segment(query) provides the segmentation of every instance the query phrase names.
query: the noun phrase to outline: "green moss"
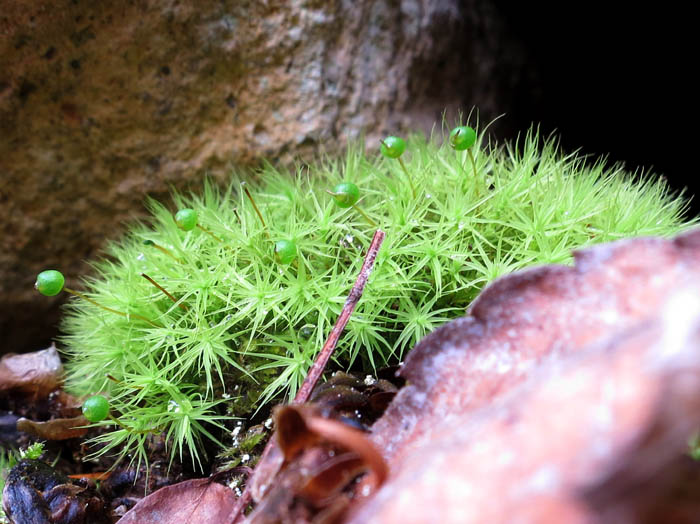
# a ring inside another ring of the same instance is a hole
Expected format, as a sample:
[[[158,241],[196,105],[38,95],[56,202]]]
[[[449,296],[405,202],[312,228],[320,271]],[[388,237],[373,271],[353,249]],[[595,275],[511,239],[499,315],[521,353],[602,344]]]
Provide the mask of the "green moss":
[[[478,179],[464,169],[467,151],[455,152],[446,141],[412,137],[402,158],[415,186],[416,198],[398,162],[351,147],[343,160],[326,159],[289,175],[267,165],[257,178],[263,182],[252,191],[268,226],[265,230],[235,176],[225,190],[205,181],[202,194],[174,195],[172,209],[193,209],[203,229],[179,230],[171,209],[151,201],[152,221],[134,226],[125,238],[108,246],[109,257],[94,264],[94,275],[85,279],[85,294],[100,304],[134,316],[126,318],[105,311],[83,300],[71,300],[63,326],[69,390],[79,395],[105,393],[122,428],[103,420],[110,430],[95,439],[97,454],[109,452],[145,461],[149,432],[166,432],[173,458],[187,452],[198,462],[203,438],[217,441],[212,429],[221,425],[223,412],[242,417],[266,404],[293,396],[335,321],[358,272],[375,229],[356,210],[339,208],[327,192],[344,180],[359,186],[362,211],[388,233],[365,293],[339,343],[335,359],[341,367],[361,364],[366,370],[397,362],[425,333],[462,314],[484,285],[502,275],[534,264],[571,263],[571,249],[637,235],[672,235],[692,225],[682,219],[685,203],[669,193],[664,181],[626,174],[621,168],[560,153],[554,140],[543,140],[533,131],[518,146],[486,147],[479,138],[472,149]],[[275,239],[284,238],[296,245],[294,264],[282,265],[275,261]],[[175,297],[175,303],[141,276],[146,273]],[[160,327],[152,326],[135,316],[154,320]]]

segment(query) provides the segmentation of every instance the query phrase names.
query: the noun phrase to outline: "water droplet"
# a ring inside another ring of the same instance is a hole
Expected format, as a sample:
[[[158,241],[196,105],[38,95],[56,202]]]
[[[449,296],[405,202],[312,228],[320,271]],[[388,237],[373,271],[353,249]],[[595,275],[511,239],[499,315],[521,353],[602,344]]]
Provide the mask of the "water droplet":
[[[460,230],[464,229],[465,225],[463,222],[459,222],[458,226],[458,230]]]
[[[146,259],[146,257],[144,253],[139,253],[139,255],[135,258],[140,261],[145,261]]]
[[[428,193],[425,196],[426,199],[428,199],[432,198],[432,195]]]
[[[180,405],[175,401],[171,399],[168,403],[168,411],[171,412],[179,413],[180,411]]]

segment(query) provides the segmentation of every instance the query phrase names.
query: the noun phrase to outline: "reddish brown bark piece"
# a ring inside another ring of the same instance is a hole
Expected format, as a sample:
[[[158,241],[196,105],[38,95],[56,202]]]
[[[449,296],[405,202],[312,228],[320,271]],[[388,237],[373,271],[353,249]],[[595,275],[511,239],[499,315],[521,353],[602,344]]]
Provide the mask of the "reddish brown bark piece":
[[[422,340],[410,354],[400,374],[409,380],[375,426],[373,438],[390,463],[391,477],[369,502],[357,510],[350,522],[442,522],[640,522],[650,509],[661,515],[673,505],[675,514],[691,515],[670,502],[669,485],[697,465],[688,464],[686,440],[700,424],[700,231],[671,240],[644,238],[598,246],[576,253],[576,267],[544,266],[505,277],[491,284],[470,307],[469,315],[444,326]]]
[[[59,386],[62,376],[62,365],[56,347],[53,345],[47,349],[30,353],[17,355],[5,355],[0,361],[0,392],[16,391],[42,399]]]
[[[154,524],[195,523],[212,524],[229,522],[236,498],[232,490],[209,479],[195,479],[162,488],[141,500],[119,520],[119,524]]]

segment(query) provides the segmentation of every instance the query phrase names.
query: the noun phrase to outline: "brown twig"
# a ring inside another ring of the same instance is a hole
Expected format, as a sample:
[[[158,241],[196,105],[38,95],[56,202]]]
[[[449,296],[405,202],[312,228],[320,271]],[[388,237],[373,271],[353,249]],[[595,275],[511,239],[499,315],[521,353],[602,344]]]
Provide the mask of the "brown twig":
[[[379,228],[375,233],[364,260],[363,265],[353,287],[348,296],[341,312],[322,349],[308,373],[293,402],[299,404],[307,402],[316,384],[320,378],[350,317],[362,295],[365,286],[371,273],[379,250],[385,238],[385,233]],[[236,524],[244,515],[244,511],[252,499],[251,487],[259,471],[271,452],[277,445],[274,438],[270,438],[260,458],[252,475],[249,479],[243,492],[237,501],[232,511],[231,524]]]
[[[182,303],[178,304],[178,300],[164,288],[153,279],[145,273],[141,273],[141,276],[148,280],[149,282],[163,293],[183,310],[186,311],[188,310],[187,306]]]

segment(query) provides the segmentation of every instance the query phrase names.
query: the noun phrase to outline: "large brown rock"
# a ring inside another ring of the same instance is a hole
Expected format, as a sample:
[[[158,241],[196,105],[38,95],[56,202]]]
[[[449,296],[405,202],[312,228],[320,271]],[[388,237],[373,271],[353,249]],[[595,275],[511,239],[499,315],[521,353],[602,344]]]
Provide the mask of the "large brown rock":
[[[145,194],[165,199],[169,187],[196,187],[203,172],[222,176],[230,166],[255,163],[261,156],[284,161],[321,150],[333,150],[364,131],[369,144],[375,144],[382,133],[402,127],[427,128],[435,122],[444,108],[479,106],[486,119],[494,115],[522,61],[503,41],[499,20],[490,7],[482,3],[453,0],[420,0],[396,2],[354,1],[143,1],[96,3],[74,1],[4,0],[0,12],[0,243],[0,351],[16,350],[53,333],[44,329],[55,322],[57,301],[35,296],[31,286],[36,272],[46,267],[61,268],[70,282],[86,270],[83,260],[92,257],[107,237],[114,237],[123,229],[122,222],[142,213]]]

